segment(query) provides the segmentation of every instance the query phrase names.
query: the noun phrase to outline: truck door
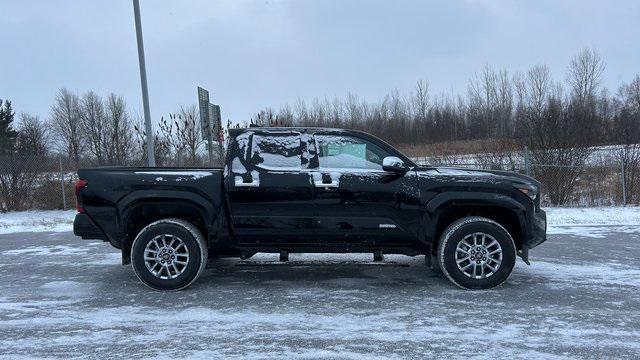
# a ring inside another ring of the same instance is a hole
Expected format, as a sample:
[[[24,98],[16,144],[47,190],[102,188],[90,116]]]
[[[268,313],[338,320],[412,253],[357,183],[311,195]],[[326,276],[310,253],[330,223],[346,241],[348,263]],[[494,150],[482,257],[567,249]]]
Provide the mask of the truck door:
[[[420,222],[418,181],[415,170],[411,170],[404,174],[391,173],[382,170],[382,162],[385,156],[397,156],[395,151],[366,138],[339,132],[320,132],[313,135],[317,156],[317,168],[312,170],[314,186],[314,203],[316,211],[316,224],[319,241],[328,241],[369,246],[397,246],[413,245],[417,237]]]
[[[258,130],[245,131],[237,136],[234,145],[238,149],[232,149],[233,157],[230,161],[226,181],[226,187],[229,198],[231,220],[234,233],[240,244],[268,245],[268,244],[297,242],[310,235],[313,219],[312,186],[310,173],[301,169],[302,153],[300,132],[284,130]]]

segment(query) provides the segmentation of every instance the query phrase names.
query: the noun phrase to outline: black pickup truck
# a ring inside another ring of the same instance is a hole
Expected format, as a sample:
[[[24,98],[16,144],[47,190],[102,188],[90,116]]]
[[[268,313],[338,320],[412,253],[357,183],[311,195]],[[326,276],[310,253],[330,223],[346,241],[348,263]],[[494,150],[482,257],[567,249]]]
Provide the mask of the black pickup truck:
[[[218,257],[249,258],[258,252],[279,253],[281,261],[287,261],[289,253],[372,253],[375,261],[381,261],[384,254],[424,255],[428,267],[441,270],[450,281],[463,288],[482,289],[494,287],[504,282],[510,274],[519,255],[528,264],[528,250],[546,240],[546,214],[540,208],[540,184],[529,177],[507,172],[419,166],[384,141],[363,132],[320,128],[249,128],[231,130],[224,168],[100,168],[79,170],[76,191],[78,213],[74,222],[74,233],[84,239],[101,239],[122,250],[122,264],[131,263],[135,273],[144,284],[159,290],[179,290],[194,282],[210,259]]]

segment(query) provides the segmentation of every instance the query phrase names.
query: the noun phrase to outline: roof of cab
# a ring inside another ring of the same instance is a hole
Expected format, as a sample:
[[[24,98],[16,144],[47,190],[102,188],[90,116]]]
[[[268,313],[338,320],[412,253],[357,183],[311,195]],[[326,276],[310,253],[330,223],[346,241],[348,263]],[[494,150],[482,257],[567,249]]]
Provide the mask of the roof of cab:
[[[279,132],[286,131],[309,132],[313,133],[320,131],[342,132],[349,133],[360,133],[367,134],[367,133],[357,130],[338,128],[316,127],[268,127],[252,126],[254,127],[232,128],[228,129],[230,136],[236,136],[241,133],[247,131],[264,131],[268,132],[270,131]]]

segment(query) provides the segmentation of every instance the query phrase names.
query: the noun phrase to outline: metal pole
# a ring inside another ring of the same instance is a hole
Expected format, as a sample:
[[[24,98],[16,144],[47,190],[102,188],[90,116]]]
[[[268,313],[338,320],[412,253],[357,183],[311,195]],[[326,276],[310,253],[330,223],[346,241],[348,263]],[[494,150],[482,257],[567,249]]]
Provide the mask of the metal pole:
[[[621,159],[621,173],[622,193],[622,202],[623,206],[626,206],[626,185],[625,170],[625,166],[626,150],[627,149],[623,150],[623,155]]]
[[[530,176],[530,166],[529,151],[527,146],[525,146],[524,149],[524,156],[525,168],[525,172],[527,176]]]
[[[213,151],[212,128],[212,123],[215,116],[215,111],[213,105],[209,102],[207,105],[208,120],[206,124],[207,147],[209,159],[209,166],[213,168]]]
[[[64,175],[62,165],[61,157],[59,157],[59,163],[60,177],[61,191],[63,207],[63,210],[66,210],[66,200],[64,188]]]
[[[149,104],[145,60],[141,21],[139,5],[139,0],[133,0],[134,13],[139,63],[144,112],[146,136],[146,142],[148,166],[152,167],[155,166],[154,145],[154,138],[152,130],[150,111]]]
[[[211,121],[210,119],[207,129],[207,138],[208,146],[209,166],[213,168],[213,144],[211,126]]]

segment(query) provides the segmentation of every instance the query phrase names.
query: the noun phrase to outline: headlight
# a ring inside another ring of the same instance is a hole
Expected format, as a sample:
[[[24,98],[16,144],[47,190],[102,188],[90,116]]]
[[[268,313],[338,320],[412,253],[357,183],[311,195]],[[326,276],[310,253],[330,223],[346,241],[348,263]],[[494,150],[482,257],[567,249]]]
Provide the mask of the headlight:
[[[535,186],[527,184],[514,184],[514,187],[526,195],[533,200],[535,200],[538,195],[538,190]]]

